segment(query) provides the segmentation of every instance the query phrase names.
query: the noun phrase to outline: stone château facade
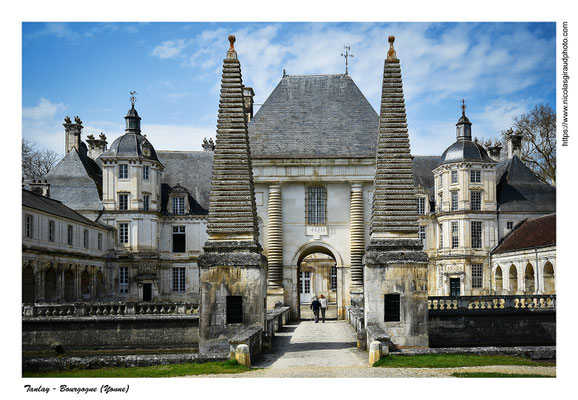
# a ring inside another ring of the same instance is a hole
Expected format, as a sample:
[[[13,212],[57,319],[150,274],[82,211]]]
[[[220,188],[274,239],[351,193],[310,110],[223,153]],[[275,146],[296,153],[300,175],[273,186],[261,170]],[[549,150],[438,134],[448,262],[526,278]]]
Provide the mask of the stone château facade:
[[[23,302],[121,301],[202,303],[205,295],[214,291],[203,277],[218,262],[209,255],[224,253],[227,241],[233,254],[239,250],[252,254],[256,275],[264,274],[263,300],[269,309],[283,302],[297,315],[305,316],[312,296],[324,293],[329,299],[329,315],[344,317],[346,305],[377,306],[376,317],[383,319],[384,290],[396,289],[395,279],[410,279],[402,274],[383,279],[384,263],[366,252],[367,247],[399,251],[405,263],[413,263],[417,286],[411,289],[421,319],[426,295],[465,295],[554,291],[555,254],[539,260],[534,269],[517,270],[536,284],[505,284],[506,269],[500,264],[501,278],[492,251],[525,220],[555,212],[555,188],[540,182],[519,158],[520,136],[511,133],[507,157],[500,158],[500,145],[485,147],[472,138],[472,127],[464,108],[456,126],[456,141],[440,156],[410,156],[400,65],[392,43],[384,71],[382,112],[378,116],[349,75],[285,75],[254,116],[252,89],[243,85],[234,48],[225,58],[216,142],[205,140],[202,151],[159,150],[147,139],[133,100],[125,119],[127,131],[109,146],[105,136],[82,138],[82,120],[64,119],[65,156],[42,180],[25,183],[23,193]],[[380,263],[382,276],[368,281],[368,268]],[[252,309],[250,318],[257,323],[265,305]],[[372,290],[374,297],[368,296],[368,285],[378,285]],[[268,267],[260,264],[261,248]],[[417,336],[407,343],[421,344]],[[233,241],[243,247],[234,250]]]

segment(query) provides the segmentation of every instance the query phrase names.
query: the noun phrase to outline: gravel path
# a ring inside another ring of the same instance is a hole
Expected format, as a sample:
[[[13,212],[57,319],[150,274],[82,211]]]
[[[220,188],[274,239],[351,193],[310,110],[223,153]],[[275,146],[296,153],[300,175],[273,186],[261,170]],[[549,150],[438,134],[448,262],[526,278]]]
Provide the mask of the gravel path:
[[[555,376],[555,367],[541,366],[498,366],[447,368],[373,368],[369,366],[366,352],[357,350],[355,333],[352,327],[345,321],[328,321],[316,324],[312,321],[301,321],[286,325],[274,338],[272,351],[261,356],[252,366],[259,368],[245,373],[228,375],[207,375],[197,376],[201,378],[219,377],[236,378],[253,378],[262,377],[279,378],[286,377],[313,378],[317,377],[356,378],[368,378],[372,377],[387,378],[414,377],[450,377],[453,372],[483,372],[522,373]]]

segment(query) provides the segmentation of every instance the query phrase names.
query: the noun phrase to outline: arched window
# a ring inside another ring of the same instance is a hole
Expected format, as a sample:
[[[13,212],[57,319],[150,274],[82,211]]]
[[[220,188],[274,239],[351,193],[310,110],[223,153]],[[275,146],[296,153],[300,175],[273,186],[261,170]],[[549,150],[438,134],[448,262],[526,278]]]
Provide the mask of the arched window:
[[[83,299],[88,300],[90,297],[90,279],[89,274],[86,268],[82,271],[81,278],[81,292]]]
[[[503,277],[502,270],[500,266],[497,266],[494,273],[494,287],[495,293],[499,295],[503,293]]]
[[[96,275],[96,295],[97,299],[101,300],[104,299],[104,277],[101,271],[99,270]]]

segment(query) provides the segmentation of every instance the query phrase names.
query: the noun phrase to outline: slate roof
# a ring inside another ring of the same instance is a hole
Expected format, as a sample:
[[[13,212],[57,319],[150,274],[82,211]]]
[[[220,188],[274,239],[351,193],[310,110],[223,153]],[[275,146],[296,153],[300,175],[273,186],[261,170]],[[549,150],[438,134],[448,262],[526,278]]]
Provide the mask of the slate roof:
[[[377,140],[379,117],[368,101],[353,81],[349,75],[288,75],[283,78],[255,115],[248,125],[251,150],[251,157],[256,158],[356,158],[375,157]]]
[[[162,181],[161,192],[161,208],[162,212],[167,212],[167,204],[170,192],[178,183],[189,191],[189,202],[192,214],[203,215],[208,213],[211,187],[211,182],[213,159],[214,153],[209,151],[171,151],[159,150],[157,153],[159,160],[165,167]]]
[[[128,157],[140,157],[147,158],[158,161],[157,155],[155,149],[145,136],[141,135],[141,134],[129,132],[122,135],[115,140],[107,151],[100,156],[107,157],[125,156]],[[150,155],[148,156],[144,155],[142,151],[143,145],[150,149]]]
[[[67,153],[63,159],[44,177],[50,184],[50,197],[60,201],[70,208],[78,210],[102,210],[102,171],[99,165],[87,155],[87,148],[85,143],[81,142],[79,151],[74,149]]]
[[[537,247],[554,246],[556,243],[556,213],[551,214],[531,219],[524,222],[507,236],[497,248],[492,251],[492,255],[516,250],[529,249]]]
[[[440,158],[439,166],[441,165],[449,163],[469,161],[490,162],[496,162],[490,158],[483,146],[471,140],[458,140],[446,149]]]
[[[57,216],[78,222],[84,224],[94,226],[101,228],[105,228],[105,227],[90,220],[65,205],[61,202],[35,193],[24,189],[22,189],[22,205],[30,208],[48,213]]]
[[[497,197],[499,211],[528,212],[538,212],[547,213],[556,211],[556,189],[551,185],[541,182],[527,166],[515,155],[512,158],[501,161],[496,167]]]
[[[412,162],[412,166],[414,177],[414,185],[416,188],[420,187],[426,189],[428,189],[434,186],[434,176],[432,172],[438,165],[440,161],[440,156],[414,156]]]

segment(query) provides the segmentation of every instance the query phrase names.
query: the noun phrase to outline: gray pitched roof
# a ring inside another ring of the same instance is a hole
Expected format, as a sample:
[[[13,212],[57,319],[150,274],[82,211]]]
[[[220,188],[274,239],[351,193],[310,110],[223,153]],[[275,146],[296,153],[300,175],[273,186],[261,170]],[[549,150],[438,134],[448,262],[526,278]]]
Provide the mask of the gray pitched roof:
[[[168,198],[171,190],[178,184],[188,190],[190,195],[189,200],[192,214],[208,214],[213,160],[214,152],[206,151],[172,151],[160,150],[156,153],[160,162],[165,166],[162,183],[161,192],[162,211],[166,213]]]
[[[341,157],[354,158],[375,157],[379,117],[368,101],[353,81],[349,75],[308,75],[296,76],[288,75],[283,78],[248,125],[252,158],[337,158]]]
[[[86,146],[82,141],[80,151],[74,149],[67,153],[63,159],[43,178],[47,180],[50,185],[50,197],[60,201],[70,208],[78,210],[102,210],[101,196],[102,190],[102,171],[98,164],[86,154]]]
[[[41,211],[57,216],[78,222],[84,224],[94,226],[101,228],[105,228],[105,227],[90,220],[68,207],[61,202],[35,193],[24,189],[22,189],[22,206]]]
[[[497,196],[498,206],[500,211],[539,212],[556,212],[556,188],[540,181],[528,167],[515,155],[510,159],[504,160],[499,163],[496,170],[497,188]]]

